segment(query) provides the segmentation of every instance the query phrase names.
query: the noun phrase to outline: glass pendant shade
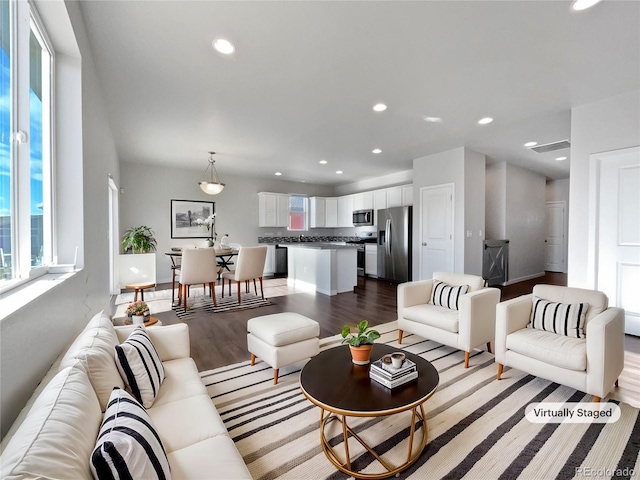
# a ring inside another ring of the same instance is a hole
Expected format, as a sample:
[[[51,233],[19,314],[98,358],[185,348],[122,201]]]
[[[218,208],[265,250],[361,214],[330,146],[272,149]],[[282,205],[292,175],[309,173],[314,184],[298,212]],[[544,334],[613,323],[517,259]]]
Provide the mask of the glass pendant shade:
[[[225,184],[221,183],[219,177],[215,168],[215,160],[213,160],[213,156],[215,152],[210,152],[209,164],[206,171],[210,169],[210,179],[197,182],[204,193],[212,195],[218,194],[225,188]]]

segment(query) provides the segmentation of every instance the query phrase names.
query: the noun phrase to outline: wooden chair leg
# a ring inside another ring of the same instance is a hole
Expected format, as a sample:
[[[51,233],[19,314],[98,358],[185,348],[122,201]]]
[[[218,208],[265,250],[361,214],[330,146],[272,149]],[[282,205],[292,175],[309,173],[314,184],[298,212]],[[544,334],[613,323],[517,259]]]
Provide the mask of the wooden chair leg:
[[[253,366],[255,365],[255,361],[256,357],[255,354],[252,353],[251,356],[251,365]]]
[[[464,367],[465,369],[468,368],[469,364],[470,352],[465,352],[464,361]]]
[[[596,403],[600,403],[601,398],[599,396],[595,396],[594,394],[593,398],[593,402]]]
[[[186,285],[184,287],[183,297],[184,307],[185,313],[188,309],[188,305],[189,287],[190,286]]]
[[[619,379],[616,379],[615,383],[615,387],[619,387]]]
[[[398,344],[401,344],[403,336],[403,330],[399,329],[398,332]]]
[[[217,302],[215,290],[215,282],[211,282],[210,285],[211,297],[212,295],[213,301],[213,305],[217,307]]]
[[[255,294],[257,297],[257,287],[256,280],[254,277],[253,281]]]
[[[175,300],[175,277],[176,279],[175,269],[173,269],[172,272],[172,306]]]
[[[141,289],[140,291],[140,295],[141,301],[144,301],[144,289]]]
[[[278,383],[278,381],[279,369],[274,369],[274,385]]]
[[[261,290],[261,298],[264,300],[263,280],[263,279],[261,276],[259,279]],[[257,292],[256,290],[256,294],[257,296]],[[255,280],[254,281],[255,283]]]
[[[136,290],[138,289],[134,290],[134,302],[138,301],[138,290]]]
[[[238,303],[241,304],[241,282],[237,282],[237,287]]]
[[[497,380],[501,380],[501,376],[503,372],[503,365],[499,363],[498,363]]]
[[[492,345],[491,342],[487,342],[487,350],[488,352],[493,354],[494,353],[492,349]]]

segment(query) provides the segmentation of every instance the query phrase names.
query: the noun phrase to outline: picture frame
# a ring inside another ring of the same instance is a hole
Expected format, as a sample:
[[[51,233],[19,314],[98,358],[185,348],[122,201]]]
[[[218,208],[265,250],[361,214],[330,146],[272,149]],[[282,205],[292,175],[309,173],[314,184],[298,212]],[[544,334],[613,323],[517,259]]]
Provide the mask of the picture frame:
[[[210,238],[210,232],[205,225],[196,225],[195,221],[199,219],[204,220],[210,215],[215,213],[215,202],[186,200],[171,199],[171,239],[188,238]]]

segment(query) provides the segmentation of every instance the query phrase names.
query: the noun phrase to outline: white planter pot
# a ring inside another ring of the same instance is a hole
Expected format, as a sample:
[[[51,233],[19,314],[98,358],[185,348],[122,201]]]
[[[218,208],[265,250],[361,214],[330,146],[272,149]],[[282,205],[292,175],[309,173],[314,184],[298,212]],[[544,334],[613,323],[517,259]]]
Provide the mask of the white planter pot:
[[[143,315],[134,315],[130,318],[132,318],[132,323],[135,325],[139,325],[144,324],[145,318]]]

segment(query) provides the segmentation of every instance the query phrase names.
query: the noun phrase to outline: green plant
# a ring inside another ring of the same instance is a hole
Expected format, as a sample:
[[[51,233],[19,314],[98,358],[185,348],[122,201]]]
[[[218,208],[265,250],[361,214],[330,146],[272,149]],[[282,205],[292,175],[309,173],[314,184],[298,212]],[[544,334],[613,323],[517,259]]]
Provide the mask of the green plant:
[[[130,227],[123,235],[122,246],[124,251],[132,249],[134,253],[143,253],[155,251],[157,243],[153,232],[150,227],[146,226]]]
[[[341,343],[350,345],[356,347],[366,344],[372,344],[376,339],[380,338],[380,333],[375,330],[368,329],[368,320],[364,320],[356,325],[357,332],[351,332],[352,327],[348,325],[345,325],[342,330],[341,335],[343,339]]]
[[[143,301],[136,301],[138,302],[133,302],[128,305],[126,309],[126,313],[128,316],[137,315],[143,315],[149,311],[147,304]]]

